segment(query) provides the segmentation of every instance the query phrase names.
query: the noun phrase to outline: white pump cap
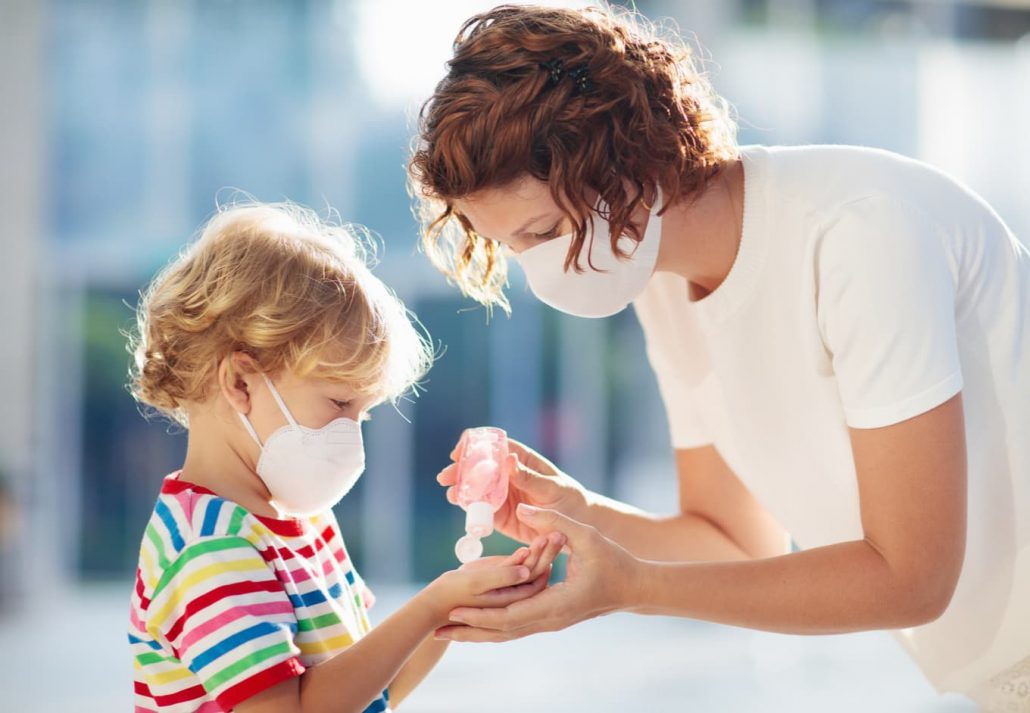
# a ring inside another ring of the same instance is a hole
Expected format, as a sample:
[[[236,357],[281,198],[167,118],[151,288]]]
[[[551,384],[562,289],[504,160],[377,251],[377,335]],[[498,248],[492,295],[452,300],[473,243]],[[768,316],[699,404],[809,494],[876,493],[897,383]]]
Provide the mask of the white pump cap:
[[[478,538],[486,537],[492,533],[494,529],[493,523],[494,519],[494,509],[488,502],[478,501],[469,504],[466,509],[466,532]]]
[[[482,556],[483,550],[483,546],[480,539],[470,535],[466,535],[458,540],[455,547],[455,552],[458,560],[464,564],[471,562]]]

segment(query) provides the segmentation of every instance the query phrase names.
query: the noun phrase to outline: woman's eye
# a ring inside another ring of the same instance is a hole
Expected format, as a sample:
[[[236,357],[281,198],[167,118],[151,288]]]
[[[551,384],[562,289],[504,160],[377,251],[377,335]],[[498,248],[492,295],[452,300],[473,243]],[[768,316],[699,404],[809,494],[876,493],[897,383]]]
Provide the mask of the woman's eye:
[[[547,231],[543,233],[539,233],[533,234],[535,239],[542,240],[552,239],[557,237],[558,231],[561,225],[560,222],[555,224],[552,228]]]

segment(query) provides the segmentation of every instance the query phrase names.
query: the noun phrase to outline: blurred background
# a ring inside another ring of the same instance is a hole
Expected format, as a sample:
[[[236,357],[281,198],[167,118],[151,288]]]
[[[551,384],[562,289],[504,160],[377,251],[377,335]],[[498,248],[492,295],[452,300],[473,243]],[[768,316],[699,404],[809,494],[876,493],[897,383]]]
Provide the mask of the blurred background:
[[[675,510],[675,477],[664,415],[633,312],[600,321],[569,319],[532,300],[519,273],[512,276],[513,316],[492,318],[449,288],[416,251],[417,232],[405,191],[405,163],[417,109],[443,73],[451,42],[462,20],[494,3],[342,0],[0,0],[0,460],[0,709],[7,711],[115,711],[131,706],[131,665],[124,633],[139,541],[162,478],[181,464],[186,434],[162,420],[144,420],[126,389],[128,360],[122,331],[131,325],[138,292],[235,188],[272,202],[287,198],[371,227],[384,242],[378,273],[418,315],[444,351],[418,401],[378,409],[367,428],[368,472],[337,510],[351,553],[379,597],[379,620],[437,574],[454,566],[453,546],[464,521],[433,480],[463,428],[489,422],[536,447],[589,487],[663,514]],[[881,147],[923,159],[959,177],[984,196],[1025,241],[1030,229],[1030,0],[639,0],[636,8],[699,44],[717,89],[737,108],[743,144],[848,143]],[[613,616],[568,631],[502,646],[457,647],[404,707],[413,711],[753,711],[946,711],[971,709],[958,697],[938,697],[885,634],[811,638],[776,636],[692,622]],[[492,552],[511,551],[512,542],[494,535]]]

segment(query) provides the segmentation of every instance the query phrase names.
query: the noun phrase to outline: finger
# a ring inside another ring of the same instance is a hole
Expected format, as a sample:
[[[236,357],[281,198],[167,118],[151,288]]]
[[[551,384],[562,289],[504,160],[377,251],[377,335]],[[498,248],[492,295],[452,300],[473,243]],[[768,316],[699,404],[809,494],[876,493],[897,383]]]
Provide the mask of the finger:
[[[501,589],[492,590],[477,597],[477,604],[484,608],[492,608],[505,607],[516,602],[532,597],[542,591],[548,584],[549,576],[540,576],[530,581]]]
[[[472,581],[474,591],[480,594],[492,590],[512,586],[529,580],[530,570],[523,565],[508,565],[486,568],[475,571]]]
[[[472,643],[498,643],[510,641],[533,632],[527,632],[523,634],[509,634],[488,630],[481,630],[466,626],[445,626],[435,631],[434,636],[437,640]]]
[[[533,539],[528,548],[529,552],[526,559],[521,563],[528,567],[532,572],[546,543],[546,538],[542,536]]]
[[[446,493],[446,497],[448,501],[452,504],[457,505],[457,497],[455,487],[452,486],[447,489]]]
[[[532,564],[527,561],[523,563],[531,569],[531,578],[536,578],[545,573],[549,573],[549,568],[567,542],[567,538],[563,533],[557,532],[552,532],[546,538],[544,547]]]
[[[531,448],[517,440],[509,437],[507,440],[509,451],[516,454],[521,462],[532,469],[542,474],[554,475],[561,471],[550,461]]]
[[[440,485],[452,485],[456,482],[457,470],[456,464],[450,464],[441,470],[436,479]]]
[[[459,446],[460,445],[455,445],[455,446],[452,450],[449,456],[452,461],[456,461],[458,456]]]
[[[521,502],[516,509],[516,515],[519,520],[537,532],[543,532],[556,531],[566,535],[569,548],[574,548],[577,542],[582,542],[596,532],[594,528],[571,518],[555,510],[537,508]]]
[[[516,565],[524,565],[531,554],[530,548],[526,547],[520,547],[509,556],[507,564]],[[526,567],[532,569],[531,565]]]
[[[558,486],[557,480],[551,476],[542,474],[519,460],[517,456],[510,454],[511,464],[508,469],[509,482],[517,489],[536,501],[544,501],[553,497]]]

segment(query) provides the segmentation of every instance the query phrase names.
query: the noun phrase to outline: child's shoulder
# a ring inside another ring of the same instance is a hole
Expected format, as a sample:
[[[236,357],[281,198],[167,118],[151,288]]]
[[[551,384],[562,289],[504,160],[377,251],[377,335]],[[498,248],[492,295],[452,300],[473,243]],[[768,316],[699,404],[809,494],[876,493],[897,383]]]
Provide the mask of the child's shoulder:
[[[339,527],[330,511],[308,519],[280,520],[256,515],[237,503],[200,486],[178,478],[178,472],[165,477],[143,538],[141,549],[140,567],[158,576],[187,551],[228,545],[230,540],[242,545],[244,540],[260,553],[276,555],[278,550],[309,549],[312,538],[328,540],[339,538]]]
[[[174,473],[164,479],[141,543],[141,568],[150,570],[155,574],[168,568],[188,550],[222,540],[246,540],[256,549],[261,549],[267,530],[257,518],[240,505],[198,485],[181,480]]]

